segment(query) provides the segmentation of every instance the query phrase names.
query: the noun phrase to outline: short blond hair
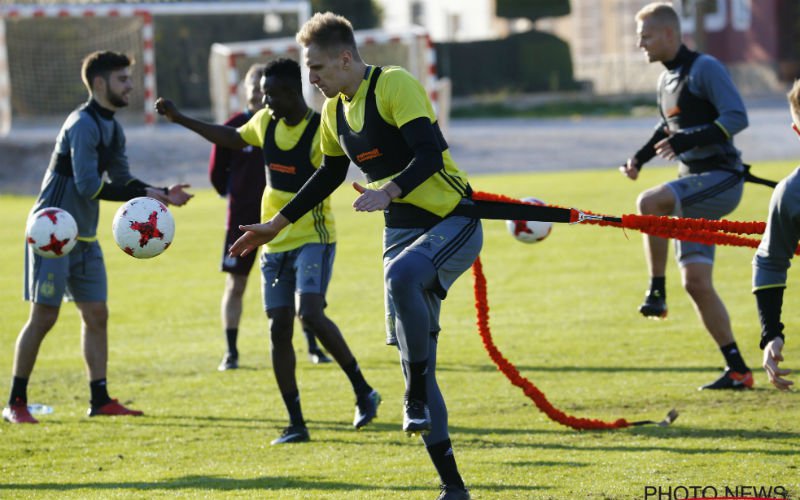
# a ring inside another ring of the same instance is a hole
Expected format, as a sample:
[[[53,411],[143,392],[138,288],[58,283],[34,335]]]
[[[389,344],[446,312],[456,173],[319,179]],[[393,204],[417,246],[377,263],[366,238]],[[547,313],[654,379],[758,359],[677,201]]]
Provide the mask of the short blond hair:
[[[296,41],[305,48],[313,44],[328,51],[350,50],[355,60],[360,60],[352,25],[348,19],[343,16],[328,12],[321,13],[317,12],[301,28],[296,35]]]
[[[680,34],[680,18],[670,2],[653,2],[646,5],[636,13],[635,18],[637,22],[641,22],[647,19],[652,19],[662,26],[669,26],[676,30],[676,33]]]
[[[787,95],[788,101],[790,106],[790,110],[794,121],[797,126],[800,127],[800,79],[794,81],[794,83]]]

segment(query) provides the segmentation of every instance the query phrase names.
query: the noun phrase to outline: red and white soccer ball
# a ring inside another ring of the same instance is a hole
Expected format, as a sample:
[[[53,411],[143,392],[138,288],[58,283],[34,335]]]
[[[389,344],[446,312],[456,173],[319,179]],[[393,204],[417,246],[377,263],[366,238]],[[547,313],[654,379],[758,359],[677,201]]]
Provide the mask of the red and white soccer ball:
[[[174,220],[166,205],[155,199],[148,197],[140,197],[129,200],[118,209],[113,219],[112,230],[115,241],[124,252],[136,258],[144,259],[158,256],[168,248],[173,240],[175,229]]]
[[[77,243],[78,229],[75,219],[66,211],[60,208],[48,207],[37,211],[30,216],[26,225],[26,240],[35,254],[47,258],[57,258],[68,254]]]
[[[528,243],[536,243],[541,241],[548,237],[552,230],[553,223],[551,222],[516,220],[507,220],[506,223],[509,233],[516,239],[521,242]],[[543,206],[547,205],[542,200],[532,197],[522,199],[522,201],[537,205]]]

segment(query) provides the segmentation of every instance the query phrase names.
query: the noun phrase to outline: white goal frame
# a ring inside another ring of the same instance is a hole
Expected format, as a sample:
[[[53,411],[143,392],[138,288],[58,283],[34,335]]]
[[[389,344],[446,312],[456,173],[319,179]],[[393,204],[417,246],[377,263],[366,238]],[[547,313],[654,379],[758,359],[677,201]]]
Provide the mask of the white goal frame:
[[[252,14],[297,14],[298,25],[302,25],[310,16],[310,6],[307,0],[273,0],[261,2],[245,2],[239,1],[219,2],[163,3],[122,4],[55,4],[43,6],[26,4],[22,5],[8,4],[0,6],[0,135],[6,135],[10,130],[12,121],[10,69],[8,63],[5,20],[19,18],[27,19],[40,18],[83,18],[140,16],[143,22],[141,30],[142,43],[144,83],[144,110],[145,124],[155,124],[154,102],[156,97],[156,69],[153,22],[154,16],[175,15]]]

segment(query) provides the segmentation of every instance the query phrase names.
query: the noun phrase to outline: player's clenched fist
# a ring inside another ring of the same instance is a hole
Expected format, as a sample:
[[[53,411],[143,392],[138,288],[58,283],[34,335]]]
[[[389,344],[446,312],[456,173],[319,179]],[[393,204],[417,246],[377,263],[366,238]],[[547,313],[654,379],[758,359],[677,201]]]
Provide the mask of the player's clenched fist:
[[[166,117],[170,121],[174,122],[179,114],[180,114],[177,108],[171,100],[160,97],[156,101],[154,106],[157,112],[161,115]]]

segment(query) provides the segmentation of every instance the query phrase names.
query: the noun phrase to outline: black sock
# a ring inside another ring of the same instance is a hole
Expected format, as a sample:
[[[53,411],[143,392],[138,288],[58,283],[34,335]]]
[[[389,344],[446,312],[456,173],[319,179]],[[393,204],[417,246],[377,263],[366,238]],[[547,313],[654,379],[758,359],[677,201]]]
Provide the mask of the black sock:
[[[27,387],[29,379],[28,378],[18,377],[14,376],[12,381],[12,385],[9,400],[9,405],[11,405],[18,401],[22,403],[27,403]]]
[[[440,477],[442,484],[452,487],[465,489],[464,483],[458,471],[450,439],[446,440],[426,447],[432,461]]]
[[[304,328],[303,331],[306,337],[308,345],[309,353],[316,353],[319,349],[314,333],[308,328]]]
[[[365,395],[371,393],[373,389],[366,381],[355,358],[354,358],[352,362],[343,368],[344,371],[351,383],[354,391],[357,396]]]
[[[99,407],[111,401],[110,397],[107,390],[107,382],[105,378],[90,382],[91,402],[92,407]]]
[[[651,277],[650,289],[650,293],[661,297],[665,299],[666,298],[665,283],[665,276],[659,277]],[[659,293],[653,293],[657,291]]]
[[[426,377],[427,373],[427,360],[416,362],[409,362],[404,360],[403,363],[405,366],[408,377],[408,388],[406,394],[406,400],[418,400],[427,404]]]
[[[735,341],[733,343],[720,347],[720,349],[726,361],[728,367],[734,371],[740,373],[745,373],[749,370],[743,359]]]
[[[228,347],[228,353],[238,358],[237,340],[238,336],[238,328],[229,328],[225,330]]]
[[[282,397],[288,412],[290,421],[290,425],[295,426],[305,427],[305,422],[303,418],[300,401],[299,391],[294,391],[290,393],[282,393]]]

